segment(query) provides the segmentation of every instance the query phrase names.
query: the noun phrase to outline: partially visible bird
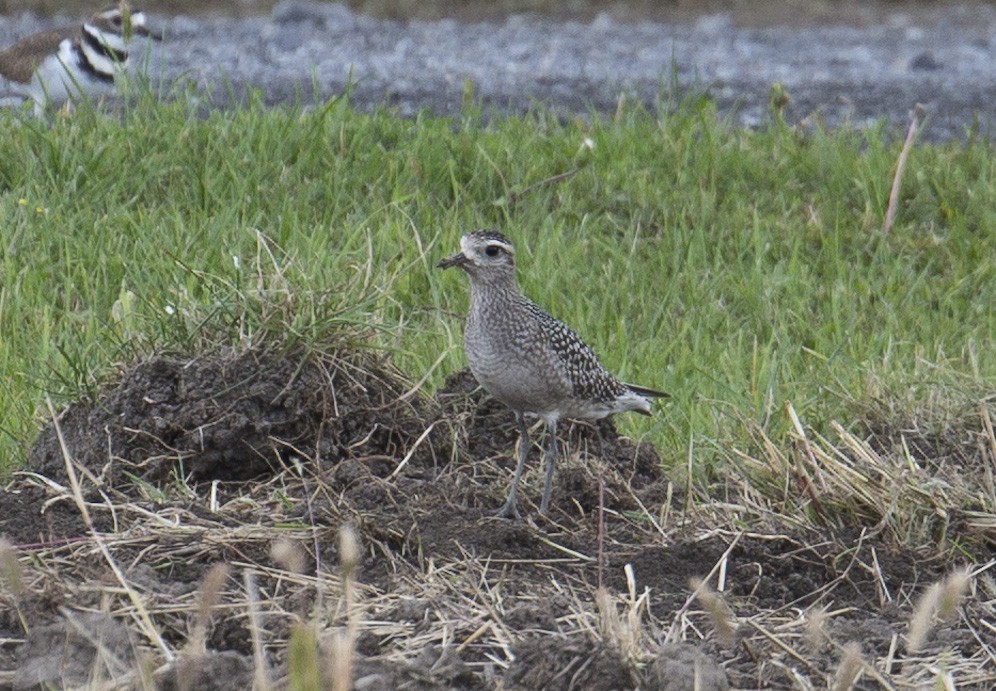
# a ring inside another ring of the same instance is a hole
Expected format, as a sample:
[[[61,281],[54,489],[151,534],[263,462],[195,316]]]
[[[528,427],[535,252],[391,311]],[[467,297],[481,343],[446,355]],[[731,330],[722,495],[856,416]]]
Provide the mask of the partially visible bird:
[[[14,96],[33,101],[35,114],[41,116],[47,105],[59,107],[68,102],[89,98],[98,98],[116,93],[115,79],[127,70],[131,40],[137,36],[159,39],[158,35],[147,29],[145,13],[131,10],[125,2],[96,12],[80,26],[46,31],[29,36],[0,52],[0,75],[6,79]]]
[[[520,518],[517,494],[529,447],[529,437],[525,419],[527,415],[540,417],[548,427],[549,441],[546,453],[546,476],[540,511],[544,516],[549,510],[555,465],[558,454],[557,423],[562,418],[596,420],[616,413],[632,411],[650,416],[652,398],[669,396],[664,392],[621,382],[606,370],[593,351],[570,327],[548,314],[520,292],[515,275],[515,248],[504,234],[489,230],[479,230],[463,235],[460,252],[439,262],[437,268],[460,267],[470,276],[471,298],[464,338],[465,349],[470,370],[485,390],[514,411],[520,434],[519,458],[509,493],[497,516]]]

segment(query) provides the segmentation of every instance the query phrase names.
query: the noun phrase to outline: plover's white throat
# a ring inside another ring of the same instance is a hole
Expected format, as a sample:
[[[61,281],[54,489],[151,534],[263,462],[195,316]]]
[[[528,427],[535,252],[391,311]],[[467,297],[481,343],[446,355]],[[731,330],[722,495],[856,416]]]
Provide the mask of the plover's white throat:
[[[497,515],[519,517],[517,493],[529,446],[525,415],[534,415],[545,421],[549,435],[549,445],[546,454],[546,477],[540,512],[546,514],[549,507],[557,449],[556,426],[560,418],[596,420],[616,413],[631,411],[650,415],[651,398],[668,396],[662,392],[621,382],[605,369],[591,348],[567,325],[551,316],[520,293],[515,277],[514,248],[508,238],[497,232],[484,230],[469,233],[461,239],[461,252],[438,263],[438,268],[459,267],[469,275],[471,284],[471,301],[464,338],[469,368],[483,388],[514,411],[521,435],[518,463],[508,496]]]
[[[79,27],[51,30],[29,36],[0,52],[0,75],[8,81],[8,89],[16,96],[33,101],[36,114],[41,114],[47,104],[58,107],[69,101],[98,98],[116,93],[115,81],[128,67],[130,43],[134,37],[159,38],[147,28],[145,13],[131,10],[124,2],[96,13]]]

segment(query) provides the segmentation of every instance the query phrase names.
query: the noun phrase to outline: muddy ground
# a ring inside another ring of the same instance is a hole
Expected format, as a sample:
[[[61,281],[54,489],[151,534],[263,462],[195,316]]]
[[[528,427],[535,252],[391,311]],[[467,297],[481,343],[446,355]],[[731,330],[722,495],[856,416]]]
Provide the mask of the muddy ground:
[[[194,358],[155,356],[128,368],[97,400],[72,404],[41,432],[26,470],[0,494],[0,533],[9,543],[0,552],[0,686],[232,689],[288,684],[288,639],[315,631],[325,680],[350,675],[357,689],[632,689],[821,688],[843,679],[841,688],[911,688],[950,677],[959,689],[989,689],[996,683],[994,609],[996,586],[981,567],[955,617],[935,622],[924,647],[910,653],[904,640],[917,596],[959,564],[947,551],[903,548],[873,524],[842,531],[752,511],[742,496],[688,497],[663,470],[682,459],[660,459],[653,448],[619,437],[610,424],[563,426],[564,457],[557,470],[551,517],[537,515],[541,474],[536,447],[524,481],[526,520],[515,522],[492,517],[509,487],[517,435],[511,413],[479,391],[469,373],[456,373],[433,398],[423,397],[377,355],[350,353],[302,356],[226,351]],[[351,526],[361,547],[357,570],[343,565],[342,526]]]

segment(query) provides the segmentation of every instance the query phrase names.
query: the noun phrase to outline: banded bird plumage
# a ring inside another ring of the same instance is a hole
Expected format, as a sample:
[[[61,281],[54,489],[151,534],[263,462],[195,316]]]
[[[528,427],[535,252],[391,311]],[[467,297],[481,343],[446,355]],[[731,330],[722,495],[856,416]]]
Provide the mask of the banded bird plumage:
[[[32,100],[36,115],[41,115],[48,105],[59,107],[68,102],[98,98],[116,93],[116,81],[128,68],[132,39],[139,36],[159,39],[158,35],[147,29],[145,12],[132,10],[123,2],[95,13],[80,26],[49,30],[29,36],[0,51],[0,75],[6,79],[11,93],[22,100]]]
[[[545,311],[521,293],[515,276],[515,247],[505,235],[491,230],[478,230],[462,236],[460,252],[438,263],[439,268],[460,267],[470,276],[471,300],[465,328],[464,345],[470,370],[483,388],[515,413],[520,435],[519,458],[508,496],[497,515],[519,518],[517,492],[530,446],[525,416],[537,416],[545,422],[549,438],[545,455],[546,475],[540,512],[545,515],[549,509],[555,465],[558,453],[556,429],[561,418],[592,420],[627,411],[650,415],[651,399],[668,395],[657,390],[621,382],[603,366],[593,350],[568,326]]]

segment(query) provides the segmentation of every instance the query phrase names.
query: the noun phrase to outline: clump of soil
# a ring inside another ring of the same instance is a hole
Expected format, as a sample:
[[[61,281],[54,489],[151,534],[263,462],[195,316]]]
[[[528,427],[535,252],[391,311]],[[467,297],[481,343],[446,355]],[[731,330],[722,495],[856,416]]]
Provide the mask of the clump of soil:
[[[157,688],[161,691],[183,691],[189,689],[211,689],[215,691],[242,691],[253,688],[253,661],[248,655],[231,650],[219,652],[212,651],[202,654],[183,656],[159,678]]]
[[[683,691],[689,689],[700,691],[727,691],[729,685],[725,671],[714,659],[696,647],[686,643],[664,644],[648,669],[645,688],[657,691]]]
[[[518,436],[512,413],[483,393],[467,372],[457,373],[432,399],[420,395],[382,359],[367,352],[290,356],[251,350],[185,358],[157,356],[131,366],[94,401],[74,403],[42,431],[30,459],[30,472],[17,477],[0,497],[0,534],[13,548],[0,548],[0,568],[23,585],[0,590],[0,683],[32,679],[55,686],[77,684],[82,668],[123,680],[155,668],[160,688],[246,689],[259,666],[278,687],[288,683],[288,639],[304,623],[318,632],[318,657],[340,671],[348,658],[356,688],[439,689],[679,689],[689,678],[705,689],[830,683],[837,668],[839,644],[859,639],[871,662],[893,654],[916,594],[952,566],[863,533],[851,535],[796,529],[744,531],[747,509],[732,495],[687,513],[664,503],[676,493],[654,448],[619,437],[611,425],[564,424],[551,516],[539,517],[536,504],[543,483],[538,430],[522,485],[525,520],[514,522],[492,516],[508,491]],[[996,675],[986,667],[982,618],[992,619],[992,606],[976,601],[930,643],[930,655],[879,673],[910,686],[926,682],[937,659],[987,688]],[[736,636],[717,635],[716,612],[692,596],[693,579],[706,578],[719,587]],[[67,621],[95,616],[90,631],[105,630],[119,667],[107,667],[93,640],[67,634]],[[361,547],[357,568],[342,565],[344,533],[355,534]],[[807,646],[805,637],[818,628],[833,645]],[[810,612],[829,611],[818,627],[806,622]],[[63,649],[40,643],[58,635],[68,642]],[[209,575],[220,562],[228,568],[221,582]],[[80,489],[69,481],[63,442]],[[264,644],[261,660],[252,642],[255,636]]]
[[[12,684],[15,689],[22,689],[63,685],[77,687],[119,678],[135,668],[135,651],[129,630],[125,625],[105,614],[93,612],[69,612],[48,624],[35,626],[18,652],[19,661]]]
[[[505,676],[505,685],[509,690],[525,691],[533,689],[548,689],[552,691],[567,691],[571,689],[582,689],[594,691],[626,691],[639,688],[634,669],[614,647],[597,641],[564,639],[545,636],[532,639],[523,639],[513,650],[514,659]]]
[[[59,426],[70,456],[93,473],[107,473],[111,479],[126,471],[153,484],[179,477],[202,480],[240,481],[275,474],[294,458],[308,457],[323,463],[336,463],[345,458],[376,454],[391,455],[410,444],[421,431],[417,410],[401,398],[403,381],[382,361],[370,356],[358,364],[333,356],[320,359],[311,356],[283,357],[252,350],[186,359],[164,356],[151,357],[126,371],[117,385],[104,392],[99,401],[74,403],[59,416]],[[60,440],[51,423],[42,433],[28,458],[29,468],[54,479],[66,480],[65,460]]]

